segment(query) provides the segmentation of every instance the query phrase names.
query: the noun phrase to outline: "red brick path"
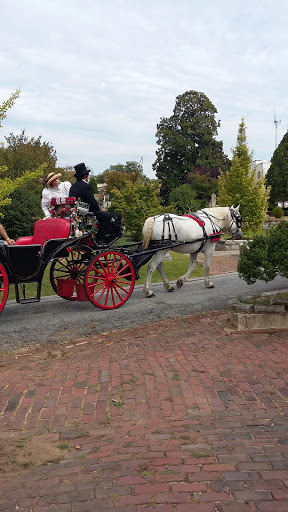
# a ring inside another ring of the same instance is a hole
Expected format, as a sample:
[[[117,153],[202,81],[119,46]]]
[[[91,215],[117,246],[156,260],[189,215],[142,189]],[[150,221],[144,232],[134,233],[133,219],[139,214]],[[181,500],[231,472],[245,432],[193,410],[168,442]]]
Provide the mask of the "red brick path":
[[[237,266],[239,258],[239,254],[232,253],[234,252],[215,251],[211,259],[210,266],[210,274],[213,275],[228,273],[233,272],[237,272]],[[204,265],[204,254],[200,252],[196,260],[202,265]]]
[[[3,473],[0,477],[0,511],[37,512],[258,512],[288,512],[288,453],[287,414],[288,350],[286,333],[264,334],[229,334],[223,328],[225,315],[195,316],[97,336],[76,344],[34,348],[30,352],[5,355],[0,360],[0,437],[32,435],[40,440],[58,443],[69,440],[71,448],[63,462],[23,470],[16,476]]]

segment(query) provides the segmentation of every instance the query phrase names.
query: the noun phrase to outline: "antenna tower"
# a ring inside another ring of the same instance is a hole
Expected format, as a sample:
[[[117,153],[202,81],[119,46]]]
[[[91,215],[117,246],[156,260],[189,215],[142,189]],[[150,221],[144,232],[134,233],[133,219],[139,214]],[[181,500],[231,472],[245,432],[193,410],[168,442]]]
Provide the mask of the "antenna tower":
[[[276,117],[274,112],[274,117],[275,133],[275,149],[276,149],[278,144],[277,143],[277,130],[278,126],[281,122],[281,118],[280,120],[276,120]]]

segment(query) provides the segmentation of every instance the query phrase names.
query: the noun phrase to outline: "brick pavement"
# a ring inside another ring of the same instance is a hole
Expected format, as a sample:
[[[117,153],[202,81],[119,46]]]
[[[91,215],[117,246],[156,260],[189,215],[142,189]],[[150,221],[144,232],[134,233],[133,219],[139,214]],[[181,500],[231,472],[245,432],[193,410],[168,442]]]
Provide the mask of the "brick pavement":
[[[237,272],[237,266],[239,258],[239,254],[236,253],[236,251],[215,251],[211,259],[210,266],[210,271],[211,275],[224,274],[224,273]],[[204,254],[199,252],[197,259],[198,263],[204,266]]]
[[[0,359],[0,442],[17,442],[16,453],[22,450],[25,443],[38,442],[38,452],[44,460],[49,447],[65,446],[62,457],[49,460],[37,467],[35,453],[27,453],[27,463],[19,466],[10,458],[0,472],[0,511],[37,512],[262,512],[288,512],[288,453],[287,414],[288,350],[286,333],[229,333],[224,330],[225,314],[198,315],[90,337],[75,343],[43,346],[4,355]]]

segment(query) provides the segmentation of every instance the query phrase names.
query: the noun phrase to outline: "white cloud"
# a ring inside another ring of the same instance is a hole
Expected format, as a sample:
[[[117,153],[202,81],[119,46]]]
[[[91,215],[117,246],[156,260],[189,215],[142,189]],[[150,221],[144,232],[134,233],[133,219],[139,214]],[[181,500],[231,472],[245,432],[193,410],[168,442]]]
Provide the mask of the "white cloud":
[[[27,136],[39,136],[52,143],[57,151],[59,165],[73,165],[83,160],[97,172],[101,172],[111,164],[144,158],[144,172],[151,177],[155,177],[151,167],[155,157],[156,146],[155,131],[160,118],[172,115],[176,96],[190,89],[204,92],[216,107],[221,121],[219,137],[224,143],[224,150],[229,154],[236,141],[238,125],[244,115],[247,126],[248,143],[256,158],[270,159],[275,145],[274,109],[282,121],[278,128],[278,143],[288,127],[287,110],[287,50],[288,36],[286,28],[288,9],[284,0],[278,0],[277,5],[269,0],[244,0],[240,3],[229,0],[204,0],[200,3],[193,0],[148,0],[141,4],[131,0],[112,0],[105,2],[90,0],[47,0],[41,3],[32,0],[8,2],[4,0],[1,5],[1,16],[6,22],[1,25],[0,44],[0,66],[1,72],[0,103],[21,84],[22,94],[5,121],[1,135],[26,129]]]

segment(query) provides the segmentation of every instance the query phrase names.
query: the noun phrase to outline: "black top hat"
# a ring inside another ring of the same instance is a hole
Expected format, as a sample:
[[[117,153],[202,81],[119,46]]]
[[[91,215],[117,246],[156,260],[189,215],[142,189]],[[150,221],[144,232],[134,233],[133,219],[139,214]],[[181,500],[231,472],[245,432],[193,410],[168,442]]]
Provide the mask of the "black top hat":
[[[92,171],[88,169],[87,170],[85,163],[80,163],[76,165],[75,164],[74,168],[76,172],[74,176],[78,179],[84,176],[85,175],[89,174]]]

